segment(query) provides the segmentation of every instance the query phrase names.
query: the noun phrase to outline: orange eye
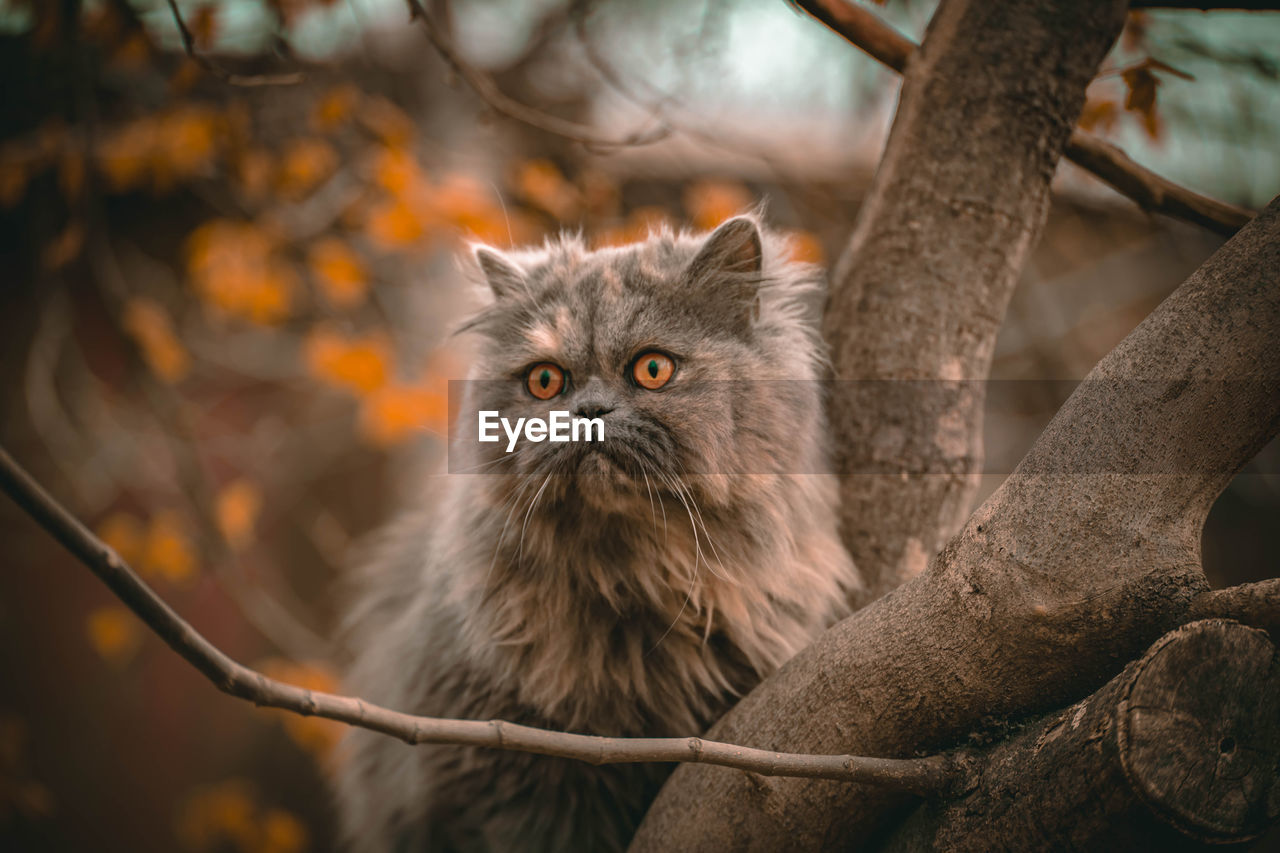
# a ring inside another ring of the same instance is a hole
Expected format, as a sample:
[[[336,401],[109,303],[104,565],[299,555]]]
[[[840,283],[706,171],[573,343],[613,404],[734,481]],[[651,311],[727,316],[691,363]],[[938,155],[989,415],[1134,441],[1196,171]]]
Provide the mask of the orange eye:
[[[564,389],[565,383],[564,373],[557,365],[548,362],[535,365],[530,369],[527,379],[527,388],[534,397],[543,400],[548,400],[558,395]]]
[[[634,379],[640,386],[649,390],[656,390],[664,386],[671,378],[675,370],[675,363],[671,358],[659,352],[646,352],[637,359],[632,369]]]

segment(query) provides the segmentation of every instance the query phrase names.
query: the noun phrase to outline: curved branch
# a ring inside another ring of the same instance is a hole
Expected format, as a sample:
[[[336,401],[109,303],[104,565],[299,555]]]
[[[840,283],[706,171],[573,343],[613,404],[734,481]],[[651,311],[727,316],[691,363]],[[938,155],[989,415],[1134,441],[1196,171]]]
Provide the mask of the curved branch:
[[[0,487],[62,545],[97,575],[149,628],[223,692],[259,705],[334,720],[399,738],[410,744],[448,744],[496,748],[579,760],[594,764],[653,762],[701,763],[737,769],[764,776],[790,776],[855,782],[918,795],[944,794],[966,787],[974,765],[964,754],[937,755],[913,759],[895,759],[846,755],[803,755],[764,750],[696,738],[616,738],[564,733],[495,720],[483,721],[424,717],[397,712],[356,698],[300,688],[272,679],[231,659],[177,614],[111,549],[50,496],[7,452],[0,447]]]
[[[1231,236],[1254,217],[1253,211],[1196,193],[1136,164],[1121,148],[1077,128],[1069,140],[1064,156],[1135,202],[1144,210],[1166,215],[1199,225],[1224,236]]]
[[[642,128],[620,138],[602,137],[591,127],[554,116],[517,101],[504,93],[489,75],[471,65],[461,56],[452,43],[419,0],[406,0],[409,7],[411,20],[418,20],[435,49],[448,64],[492,110],[500,114],[528,125],[594,148],[608,149],[651,144],[671,135],[671,128],[661,124],[647,129]]]
[[[234,86],[249,87],[295,85],[303,81],[306,77],[299,72],[270,75],[241,75],[228,71],[201,54],[197,52],[194,37],[182,16],[175,0],[168,0],[170,11],[179,32],[186,54],[203,69],[207,71],[220,80]]]
[[[1209,509],[1229,480],[1280,430],[1280,202],[1278,197],[1183,284],[1098,365],[1062,408],[1017,469],[947,545],[926,572],[834,627],[744,698],[708,735],[789,750],[908,754],[917,749],[935,751],[999,720],[1058,708],[1096,689],[1163,633],[1186,621],[1197,595],[1208,587],[1199,565],[1200,538]],[[632,850],[662,850],[676,837],[685,849],[718,849],[715,839],[733,838],[750,849],[828,849],[875,832],[903,799],[870,788],[788,780],[756,786],[740,774],[712,774],[678,767],[643,820]]]
[[[1185,220],[1230,237],[1254,216],[1253,211],[1199,194],[1137,164],[1118,147],[1077,128],[1072,134],[1064,156],[1138,204],[1143,210]],[[847,0],[791,0],[795,5],[852,44],[891,69],[903,74],[917,47],[912,41],[886,24],[871,12]]]

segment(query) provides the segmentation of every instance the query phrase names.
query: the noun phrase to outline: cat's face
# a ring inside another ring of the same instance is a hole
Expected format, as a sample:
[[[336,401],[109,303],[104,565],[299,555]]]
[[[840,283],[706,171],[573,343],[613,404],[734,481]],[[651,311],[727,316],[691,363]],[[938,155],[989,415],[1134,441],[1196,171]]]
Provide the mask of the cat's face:
[[[476,325],[487,337],[477,381],[472,382],[473,410],[496,410],[513,424],[517,418],[549,418],[553,409],[604,421],[603,441],[521,442],[508,455],[505,442],[475,445],[487,470],[543,480],[550,498],[575,493],[591,505],[612,510],[644,506],[653,493],[695,488],[703,499],[718,502],[706,476],[764,471],[761,460],[778,455],[779,445],[794,441],[796,426],[817,419],[815,383],[785,375],[790,362],[758,328],[761,240],[753,221],[738,218],[701,241],[654,240],[621,249],[589,253],[569,244],[531,258],[509,258],[483,250],[477,255],[496,294],[496,303]]]

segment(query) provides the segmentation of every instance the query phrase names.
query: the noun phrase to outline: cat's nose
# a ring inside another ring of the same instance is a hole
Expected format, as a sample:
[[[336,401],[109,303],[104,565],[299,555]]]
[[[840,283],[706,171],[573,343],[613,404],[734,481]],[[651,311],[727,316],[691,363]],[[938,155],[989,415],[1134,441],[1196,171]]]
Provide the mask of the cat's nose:
[[[613,404],[600,400],[589,400],[578,403],[574,408],[573,413],[576,417],[593,418],[601,417],[613,411],[615,407]]]

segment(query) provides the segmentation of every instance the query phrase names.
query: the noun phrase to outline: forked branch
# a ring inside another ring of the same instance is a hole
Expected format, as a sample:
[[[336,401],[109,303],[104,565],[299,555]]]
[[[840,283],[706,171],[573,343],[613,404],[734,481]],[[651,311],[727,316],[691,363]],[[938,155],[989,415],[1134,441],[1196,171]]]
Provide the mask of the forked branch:
[[[1070,137],[1064,156],[1135,202],[1144,210],[1185,220],[1230,237],[1254,216],[1254,212],[1195,192],[1177,184],[1137,164],[1116,146],[1077,128]],[[902,73],[917,48],[916,44],[881,20],[871,12],[846,0],[793,0],[796,6],[887,67]]]
[[[473,66],[463,58],[441,26],[431,15],[419,0],[406,0],[412,20],[418,21],[435,49],[452,69],[494,112],[536,128],[594,148],[606,149],[651,144],[671,135],[671,128],[657,120],[647,126],[621,137],[603,137],[590,127],[552,115],[515,100],[503,92],[489,75]]]
[[[389,735],[411,744],[449,744],[503,749],[578,760],[594,764],[653,762],[703,763],[738,769],[765,776],[788,776],[856,782],[917,795],[945,794],[964,788],[974,766],[963,754],[897,759],[843,755],[810,755],[769,751],[697,738],[615,738],[566,733],[495,720],[486,721],[433,718],[400,713],[357,698],[304,689],[268,677],[229,658],[164,602],[112,548],[95,536],[38,484],[7,452],[0,447],[0,488],[113,591],[149,628],[223,692],[259,705],[329,719]]]
[[[241,75],[229,71],[197,51],[195,37],[186,23],[177,5],[176,0],[168,0],[168,5],[183,44],[186,54],[203,69],[222,81],[234,86],[249,87],[284,85],[294,85],[303,81],[304,75],[298,72],[266,75]]]

